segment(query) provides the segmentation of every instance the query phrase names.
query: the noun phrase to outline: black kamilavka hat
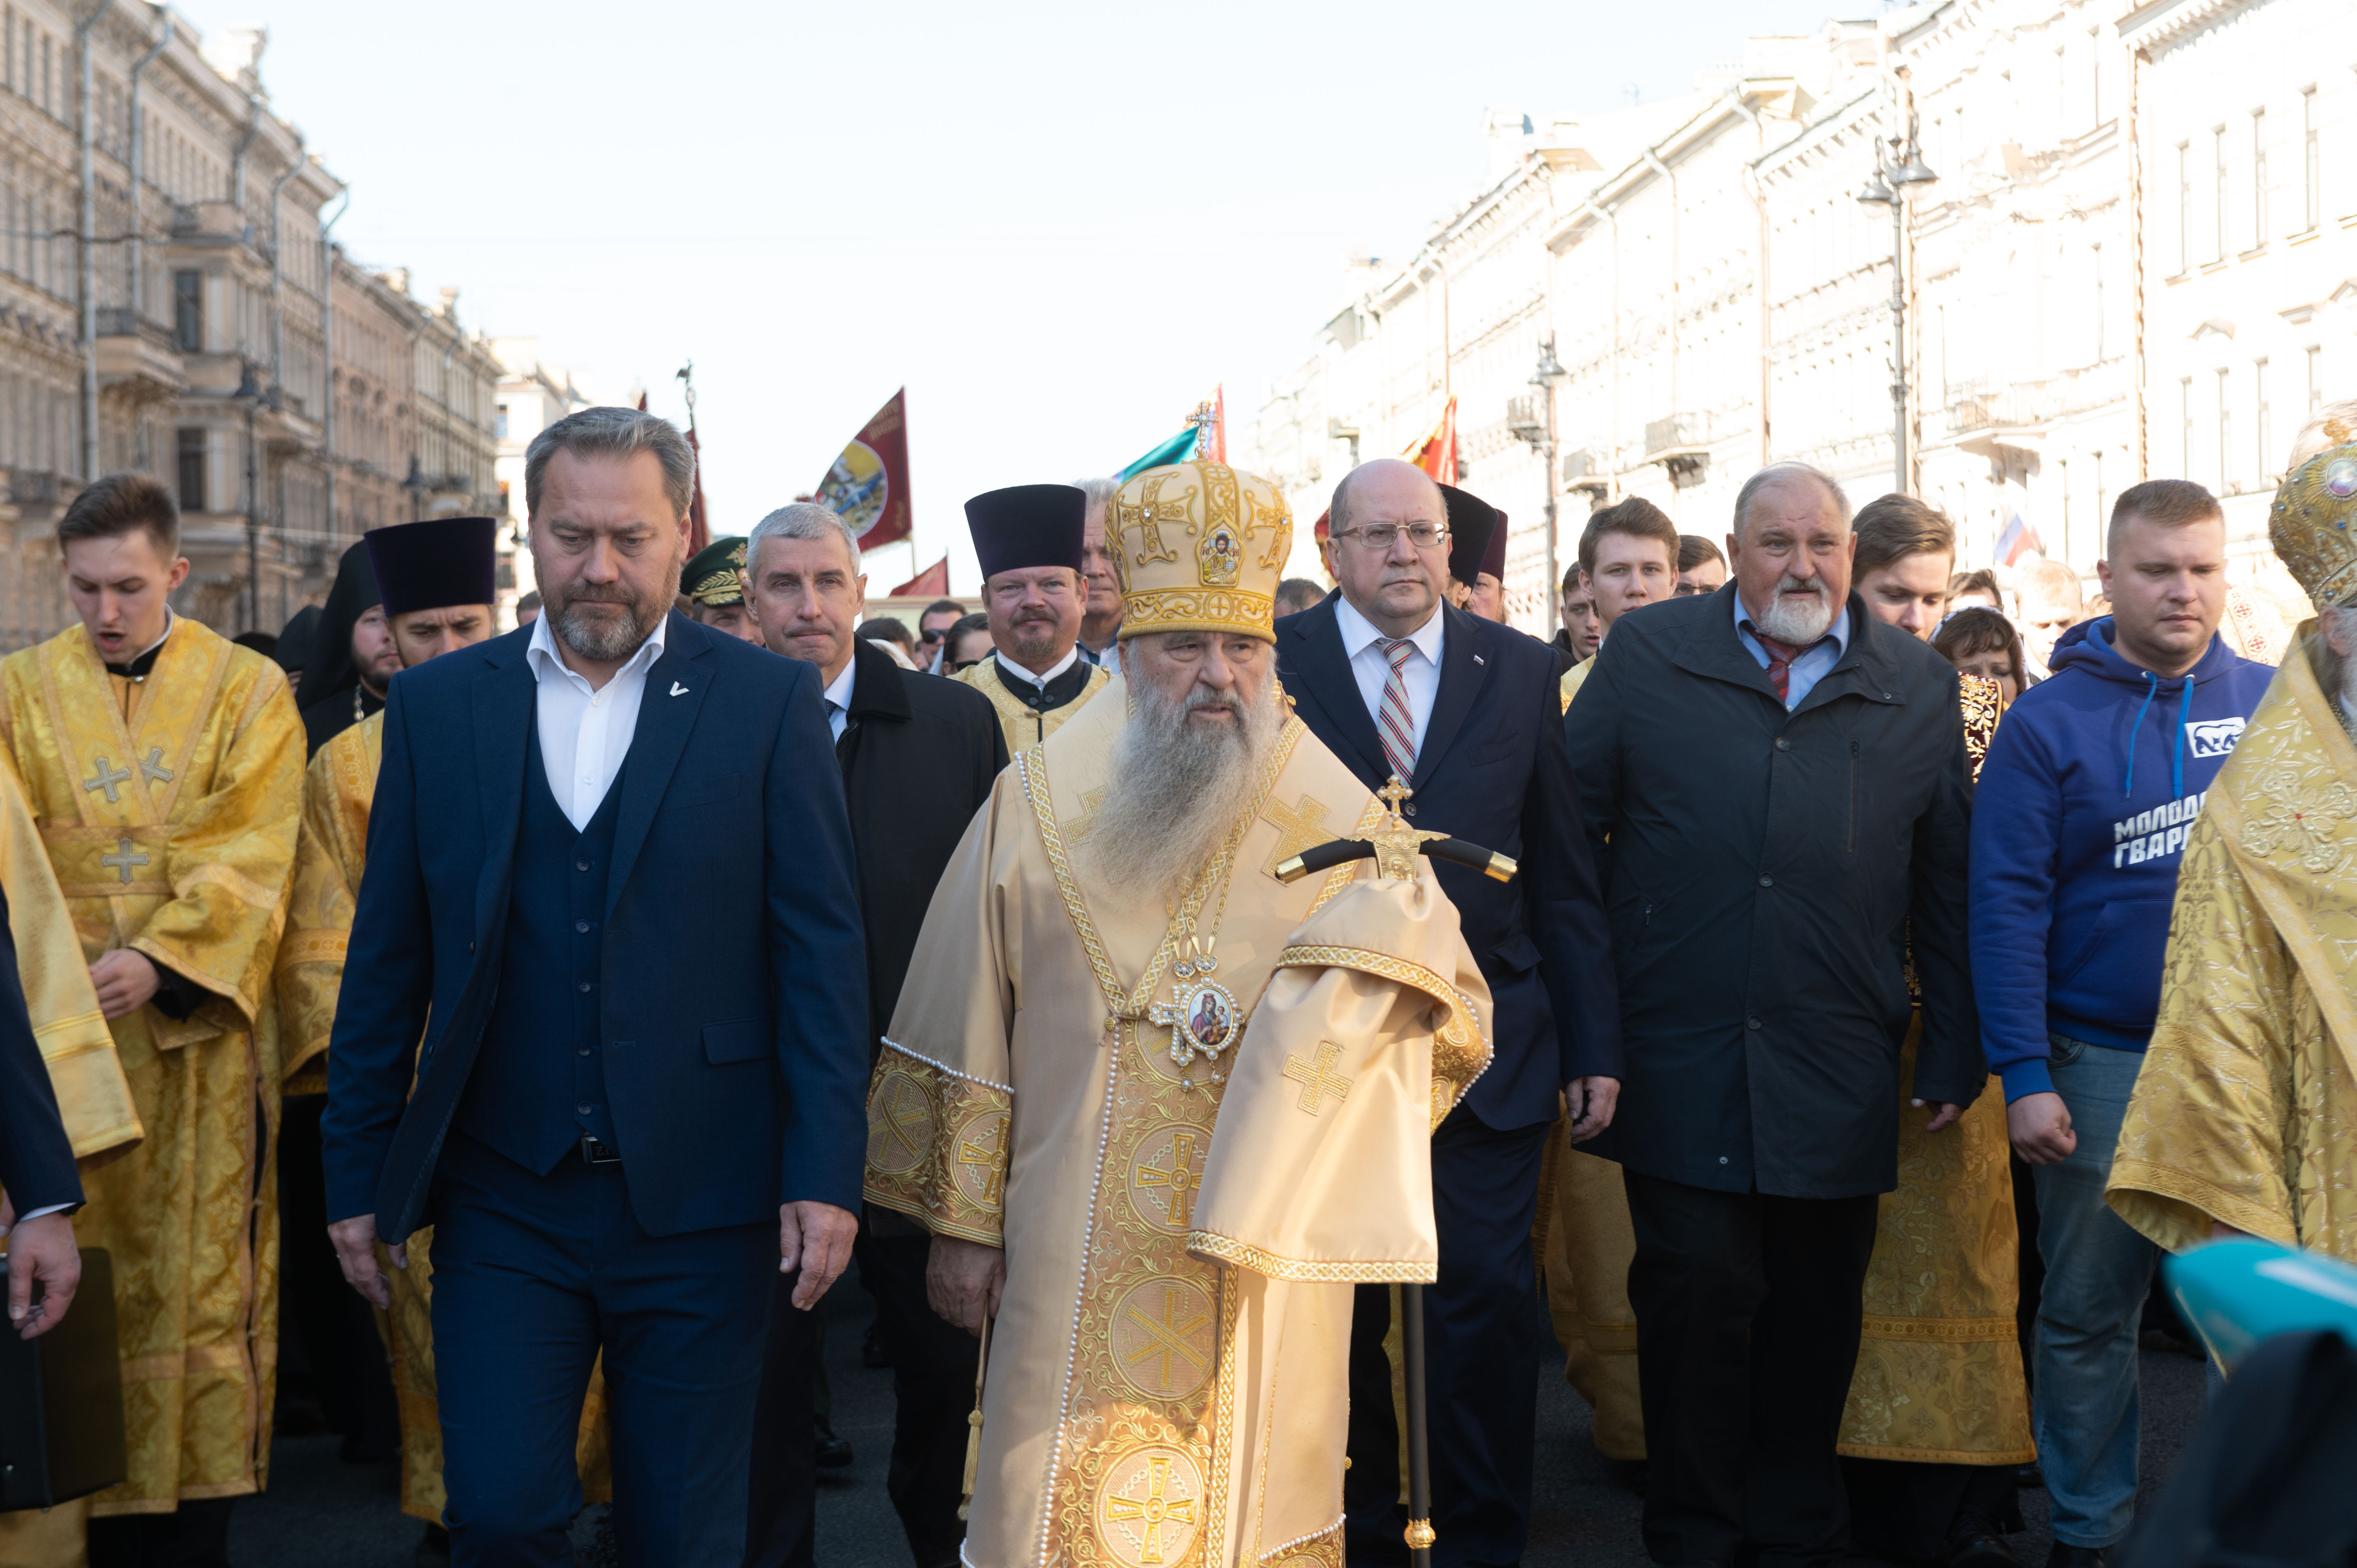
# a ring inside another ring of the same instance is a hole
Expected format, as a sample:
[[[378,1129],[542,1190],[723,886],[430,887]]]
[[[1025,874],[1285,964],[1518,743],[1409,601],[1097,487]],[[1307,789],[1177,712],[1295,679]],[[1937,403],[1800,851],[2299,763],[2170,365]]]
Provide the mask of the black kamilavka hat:
[[[467,605],[490,605],[496,602],[496,521],[489,517],[442,517],[372,529],[362,535],[387,618],[421,610]]]
[[[1085,492],[1069,484],[1044,484],[1010,487],[977,495],[964,504],[984,578],[1004,572],[1039,567],[1082,569],[1085,509]]]

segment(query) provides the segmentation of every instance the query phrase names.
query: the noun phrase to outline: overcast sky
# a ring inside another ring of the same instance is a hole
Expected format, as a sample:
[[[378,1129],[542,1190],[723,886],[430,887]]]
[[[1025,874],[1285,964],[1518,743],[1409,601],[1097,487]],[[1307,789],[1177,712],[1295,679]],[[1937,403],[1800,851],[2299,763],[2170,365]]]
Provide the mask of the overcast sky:
[[[461,321],[498,336],[538,336],[547,361],[575,368],[606,398],[643,382],[657,411],[681,415],[673,371],[694,359],[715,529],[737,533],[819,480],[832,456],[896,388],[907,385],[920,565],[950,550],[959,590],[975,583],[960,502],[983,489],[1112,471],[1175,430],[1198,400],[1224,381],[1232,424],[1259,404],[1271,377],[1299,362],[1338,295],[1346,253],[1399,254],[1481,183],[1487,106],[1568,117],[1686,91],[1698,65],[1739,56],[1744,34],[1813,30],[1823,0],[1304,5],[1297,3],[844,5],[414,0],[393,9],[332,0],[185,0],[182,11],[207,31],[261,21],[272,36],[262,70],[274,102],[353,191],[338,237],[368,265],[409,265],[419,298],[457,285]],[[872,595],[895,585],[878,560]]]

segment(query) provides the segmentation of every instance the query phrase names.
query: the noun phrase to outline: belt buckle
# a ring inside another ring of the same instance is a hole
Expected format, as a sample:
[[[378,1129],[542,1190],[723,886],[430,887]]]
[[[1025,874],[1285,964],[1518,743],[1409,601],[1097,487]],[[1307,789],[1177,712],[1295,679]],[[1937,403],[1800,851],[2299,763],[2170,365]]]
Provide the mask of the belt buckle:
[[[593,1166],[620,1164],[619,1155],[593,1135],[584,1133],[580,1139],[579,1151],[585,1164]]]

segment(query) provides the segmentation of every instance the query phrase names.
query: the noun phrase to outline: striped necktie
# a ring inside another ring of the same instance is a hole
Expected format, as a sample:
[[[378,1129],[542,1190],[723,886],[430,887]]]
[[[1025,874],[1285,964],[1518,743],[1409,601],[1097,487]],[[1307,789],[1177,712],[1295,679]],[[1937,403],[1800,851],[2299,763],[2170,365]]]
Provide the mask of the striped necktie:
[[[1393,772],[1404,785],[1413,780],[1415,753],[1414,719],[1404,676],[1405,661],[1416,650],[1412,639],[1384,639],[1382,644],[1389,669],[1380,720],[1384,754]]]

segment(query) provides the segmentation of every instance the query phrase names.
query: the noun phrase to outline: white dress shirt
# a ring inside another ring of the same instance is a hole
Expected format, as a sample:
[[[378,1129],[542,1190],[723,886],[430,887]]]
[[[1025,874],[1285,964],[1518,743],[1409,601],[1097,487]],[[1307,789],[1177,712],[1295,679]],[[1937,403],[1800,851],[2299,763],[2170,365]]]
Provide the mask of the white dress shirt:
[[[553,796],[576,830],[584,830],[599,807],[630,749],[646,686],[647,671],[664,651],[667,616],[627,663],[602,688],[593,689],[587,679],[563,663],[552,636],[550,614],[544,613],[534,621],[526,658],[537,682],[537,728],[543,765]]]
[[[834,739],[839,742],[847,728],[847,712],[855,686],[856,657],[847,660],[843,670],[823,690],[823,698],[827,706],[827,715]]]
[[[1002,676],[1023,682],[1043,691],[1046,684],[1067,671],[1081,659],[1076,643],[1074,648],[1043,674],[1038,675],[1006,659],[1003,653],[995,653]]]
[[[1390,639],[1351,607],[1345,596],[1335,595],[1337,624],[1351,667],[1369,713],[1380,730],[1384,694],[1391,666],[1382,645]],[[1426,622],[1407,639],[1415,646],[1405,660],[1401,673],[1409,701],[1415,746],[1419,756],[1437,695],[1444,639],[1445,619],[1437,604]]]

